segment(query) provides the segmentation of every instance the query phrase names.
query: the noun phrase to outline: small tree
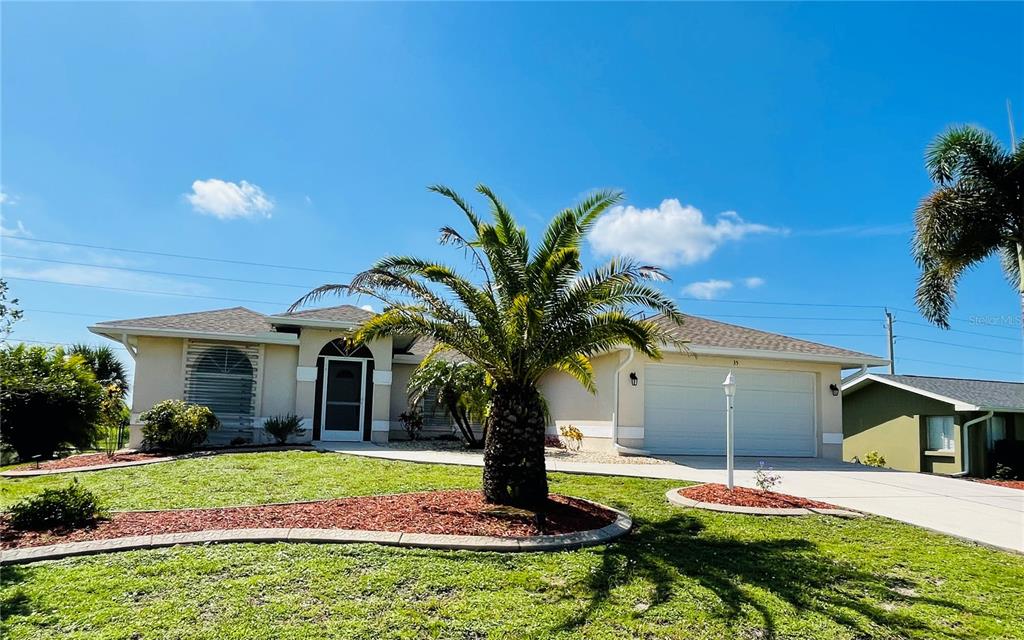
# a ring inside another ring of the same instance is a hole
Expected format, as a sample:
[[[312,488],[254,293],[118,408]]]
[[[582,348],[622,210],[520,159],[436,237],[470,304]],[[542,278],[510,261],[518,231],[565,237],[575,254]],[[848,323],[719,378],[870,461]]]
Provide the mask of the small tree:
[[[0,442],[13,448],[22,460],[38,455],[49,458],[61,447],[89,448],[95,445],[100,435],[99,425],[105,392],[81,356],[68,356],[62,348],[30,347],[21,345],[0,349],[0,408],[3,428],[0,432]]]
[[[0,279],[0,337],[4,338],[10,334],[14,323],[23,318],[23,311],[18,308],[19,300],[15,298],[8,300],[7,296],[9,287],[5,280]]]
[[[97,381],[106,386],[115,386],[121,397],[126,396],[129,387],[127,369],[109,346],[95,346],[84,344],[74,344],[69,347],[69,352],[74,355],[80,355],[92,371]]]
[[[409,400],[414,406],[419,404],[428,393],[436,391],[437,403],[455,423],[467,446],[474,448],[483,448],[484,438],[477,438],[471,426],[475,423],[484,423],[489,407],[491,390],[486,373],[478,366],[469,362],[453,362],[430,357],[422,363],[411,376],[408,386]]]

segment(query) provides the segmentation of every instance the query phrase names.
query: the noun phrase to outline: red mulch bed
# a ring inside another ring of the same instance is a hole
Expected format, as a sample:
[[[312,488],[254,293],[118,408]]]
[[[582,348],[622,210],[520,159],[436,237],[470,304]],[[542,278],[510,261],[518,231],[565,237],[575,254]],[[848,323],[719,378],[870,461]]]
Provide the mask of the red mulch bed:
[[[137,452],[135,453],[119,453],[109,457],[106,453],[80,454],[52,460],[40,461],[37,469],[46,470],[96,466],[166,457],[166,454],[146,453]],[[37,468],[35,463],[31,462],[8,469],[20,471],[33,470]]]
[[[1015,489],[1024,490],[1024,480],[1008,480],[986,479],[977,479],[976,482],[993,485],[1006,487]]]
[[[275,505],[157,511],[114,512],[91,527],[67,531],[20,531],[9,528],[6,518],[0,519],[0,548],[26,547],[111,538],[220,529],[255,528],[334,528],[417,533],[520,537],[544,534],[561,534],[600,528],[613,522],[617,514],[585,501],[553,494],[549,499],[544,532],[538,529],[532,513],[515,509],[501,508],[485,503],[480,492],[451,490],[383,496],[357,497],[315,502]]]
[[[731,492],[724,484],[705,484],[678,490],[681,496],[698,501],[733,506],[757,507],[762,508],[807,508],[836,509],[834,505],[789,495],[740,487],[735,487]]]

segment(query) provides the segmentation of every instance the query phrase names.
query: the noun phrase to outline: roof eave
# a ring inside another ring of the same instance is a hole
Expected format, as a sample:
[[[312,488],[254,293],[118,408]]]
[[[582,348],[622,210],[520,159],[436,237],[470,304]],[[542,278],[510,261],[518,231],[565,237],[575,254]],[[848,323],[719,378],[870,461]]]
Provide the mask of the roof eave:
[[[322,319],[310,318],[304,318],[284,316],[267,316],[266,319],[270,324],[277,326],[295,326],[317,328],[342,329],[357,329],[361,324],[360,322],[344,321]]]
[[[120,342],[123,335],[177,338],[205,339],[238,342],[291,345],[299,345],[299,337],[293,334],[268,332],[256,334],[241,334],[225,332],[192,331],[173,329],[164,329],[111,325],[94,325],[86,327],[90,332]]]
[[[924,390],[917,387],[868,373],[851,379],[843,383],[841,388],[843,393],[851,392],[871,382],[877,382],[912,393],[950,404],[952,405],[955,411],[1024,411],[1024,409],[995,408],[985,407],[970,403],[963,400]]]
[[[882,366],[890,364],[888,360],[867,355],[860,357],[849,355],[810,354],[806,353],[753,349],[742,349],[689,344],[683,349],[668,346],[666,350],[677,352],[719,356],[780,360],[837,364],[844,368],[853,368],[869,366]]]

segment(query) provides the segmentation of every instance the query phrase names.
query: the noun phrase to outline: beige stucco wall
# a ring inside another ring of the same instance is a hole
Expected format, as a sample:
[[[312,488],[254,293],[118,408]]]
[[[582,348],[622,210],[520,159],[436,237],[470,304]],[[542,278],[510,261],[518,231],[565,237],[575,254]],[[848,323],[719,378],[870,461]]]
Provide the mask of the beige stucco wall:
[[[752,369],[807,372],[814,375],[817,392],[816,407],[817,448],[819,457],[838,459],[842,456],[842,405],[840,398],[832,396],[829,384],[841,384],[841,368],[834,364],[746,358],[741,359],[668,353],[658,362],[639,354],[626,366],[615,381],[615,370],[627,357],[624,351],[594,359],[596,395],[589,393],[569,376],[555,372],[546,375],[541,382],[541,390],[548,402],[552,419],[556,425],[571,423],[578,425],[595,425],[590,433],[598,433],[600,426],[605,425],[604,441],[593,443],[595,447],[611,446],[610,440],[615,384],[619,385],[619,411],[620,443],[642,449],[643,440],[638,429],[644,426],[644,371],[647,364],[668,364],[730,368],[741,381],[743,371]],[[638,378],[638,385],[634,388],[629,381],[629,372],[635,372]],[[829,434],[838,443],[826,444],[822,443],[823,434]],[[584,436],[591,436],[584,428]]]
[[[167,399],[184,399],[183,356],[184,340],[180,338],[170,338],[138,336],[138,349],[135,359],[135,368],[132,407],[128,446],[134,448],[141,445],[142,437],[139,415],[151,408],[154,404]]]
[[[168,399],[182,399],[184,394],[182,365],[183,359],[184,340],[179,338],[168,338],[139,336],[138,341],[138,352],[135,359],[135,370],[132,409],[133,413],[140,413],[149,409],[158,402]]]
[[[260,415],[266,417],[290,414],[294,412],[296,388],[296,369],[298,362],[298,348],[294,346],[269,344],[264,347],[262,367],[262,385]],[[297,414],[303,417],[311,417],[304,414]]]

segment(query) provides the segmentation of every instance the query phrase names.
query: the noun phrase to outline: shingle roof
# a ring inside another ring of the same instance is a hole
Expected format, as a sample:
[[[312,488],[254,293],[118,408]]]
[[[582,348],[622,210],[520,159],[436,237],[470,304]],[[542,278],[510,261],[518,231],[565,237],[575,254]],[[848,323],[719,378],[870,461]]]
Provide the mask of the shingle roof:
[[[271,332],[273,328],[264,315],[241,306],[231,308],[191,313],[137,318],[96,323],[96,327],[154,329],[239,334],[247,335]]]
[[[1018,409],[1024,412],[1024,383],[1014,382],[906,375],[871,374],[872,378],[887,380],[926,392],[946,397],[966,404],[990,408]]]
[[[846,358],[876,360],[878,357],[858,352],[731,324],[685,314],[683,326],[678,326],[660,315],[650,318],[669,330],[671,334],[680,339],[688,341],[690,347],[706,346],[727,349],[763,350],[786,353]]]
[[[362,322],[374,316],[374,312],[370,311],[351,305],[341,305],[332,307],[303,310],[290,313],[274,314],[277,317],[287,317],[344,322],[352,322],[357,323]]]

